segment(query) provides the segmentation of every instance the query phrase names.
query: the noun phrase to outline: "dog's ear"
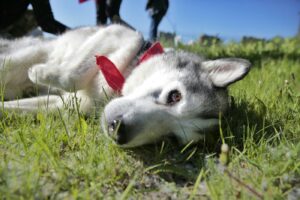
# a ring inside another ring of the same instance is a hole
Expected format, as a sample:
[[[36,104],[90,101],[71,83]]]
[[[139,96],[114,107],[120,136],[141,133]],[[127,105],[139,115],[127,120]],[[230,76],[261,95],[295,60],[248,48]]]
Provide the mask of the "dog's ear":
[[[227,59],[223,59],[211,60],[202,62],[202,66],[205,71],[207,71],[212,82],[216,87],[226,87],[231,84],[237,81],[242,79],[248,72],[250,70],[251,64],[250,62],[244,59],[234,58],[225,58]]]

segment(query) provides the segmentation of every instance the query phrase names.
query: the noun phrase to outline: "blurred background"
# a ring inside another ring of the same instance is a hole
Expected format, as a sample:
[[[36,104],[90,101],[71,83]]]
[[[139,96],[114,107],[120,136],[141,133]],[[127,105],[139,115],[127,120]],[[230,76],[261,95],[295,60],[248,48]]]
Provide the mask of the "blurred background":
[[[259,38],[270,39],[277,36],[286,37],[292,37],[299,33],[300,25],[300,0],[199,0],[170,0],[168,11],[159,26],[159,32],[168,33],[167,37],[176,37],[185,43],[191,43],[206,35],[215,36],[226,42],[232,40],[239,41],[245,36]],[[94,0],[90,0],[80,4],[77,0],[51,0],[52,10],[56,19],[71,28],[81,26],[92,25],[96,25],[96,8]],[[144,34],[145,38],[149,38],[150,19],[148,14],[145,9],[147,0],[123,0],[121,6],[120,15],[125,21]]]

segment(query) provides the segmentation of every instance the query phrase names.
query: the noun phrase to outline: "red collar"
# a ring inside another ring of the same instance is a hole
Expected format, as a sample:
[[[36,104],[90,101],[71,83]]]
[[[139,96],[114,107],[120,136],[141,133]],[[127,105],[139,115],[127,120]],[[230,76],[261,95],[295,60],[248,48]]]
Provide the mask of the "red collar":
[[[115,92],[120,93],[123,87],[125,80],[125,79],[121,73],[112,61],[111,61],[105,56],[96,56],[96,62],[97,64],[108,84]],[[145,52],[140,58],[138,62],[138,66],[143,62],[154,56],[154,55],[161,54],[164,52],[163,48],[159,42],[156,42],[147,50]]]
[[[88,0],[79,0],[79,3],[83,3],[87,1]]]

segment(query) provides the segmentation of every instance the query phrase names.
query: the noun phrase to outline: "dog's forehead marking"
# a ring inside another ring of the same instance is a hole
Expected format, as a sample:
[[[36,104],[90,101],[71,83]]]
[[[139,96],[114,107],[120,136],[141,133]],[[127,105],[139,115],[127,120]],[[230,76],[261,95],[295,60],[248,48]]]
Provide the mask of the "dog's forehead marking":
[[[202,68],[201,64],[204,60],[203,58],[198,56],[194,54],[181,51],[177,52],[172,52],[166,53],[162,58],[166,61],[164,62],[170,63],[170,67],[175,68],[180,72],[181,76],[179,76],[179,78],[184,84],[187,90],[191,93],[202,93],[206,94],[209,92],[213,89],[211,82],[208,78],[208,73],[204,70]]]
[[[165,53],[162,57],[162,59],[169,63],[173,63],[174,66],[179,69],[190,67],[199,67],[204,60],[203,58],[195,54],[182,51],[172,51]]]
[[[183,51],[175,52],[171,51],[160,55],[155,56],[138,66],[127,79],[122,92],[125,96],[133,91],[139,86],[143,85],[144,88],[146,82],[153,82],[150,85],[157,83],[158,84],[165,85],[174,80],[178,80],[182,79],[182,81],[188,79],[190,80],[188,85],[191,86],[192,92],[194,87],[199,84],[200,79],[206,77],[199,77],[199,70],[201,67],[202,58],[190,53],[182,52]]]

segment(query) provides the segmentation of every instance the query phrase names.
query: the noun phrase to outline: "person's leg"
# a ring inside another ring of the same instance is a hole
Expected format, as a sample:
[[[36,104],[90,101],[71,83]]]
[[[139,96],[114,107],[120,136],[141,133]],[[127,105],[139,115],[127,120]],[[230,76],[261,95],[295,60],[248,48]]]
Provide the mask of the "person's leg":
[[[106,0],[106,13],[107,15],[110,19],[111,23],[121,24],[128,27],[129,28],[133,30],[136,30],[133,27],[123,20],[122,19],[120,16],[120,8],[122,1],[123,0]]]
[[[0,37],[5,38],[11,39],[19,37],[21,37],[27,34],[38,27],[38,25],[33,12],[32,10],[27,10],[23,15],[23,16],[16,21],[5,29],[0,30]]]
[[[39,26],[41,27],[43,31],[54,34],[61,34],[66,31],[70,29],[70,28],[60,22],[55,19],[53,14],[51,6],[49,0],[30,0],[30,3],[33,9],[34,14]]]
[[[155,14],[157,15],[152,15],[151,18],[150,33],[150,41],[156,41],[157,39],[158,31],[158,27],[162,19],[163,15],[159,14]]]
[[[96,16],[97,24],[100,25],[105,25],[107,23],[106,6],[106,0],[97,0],[95,1],[96,3]]]
[[[114,19],[116,19],[116,21],[119,17],[120,19],[119,9],[120,11],[120,6],[122,1],[120,0],[106,0],[106,13],[109,18],[110,18],[111,22],[114,22]]]

